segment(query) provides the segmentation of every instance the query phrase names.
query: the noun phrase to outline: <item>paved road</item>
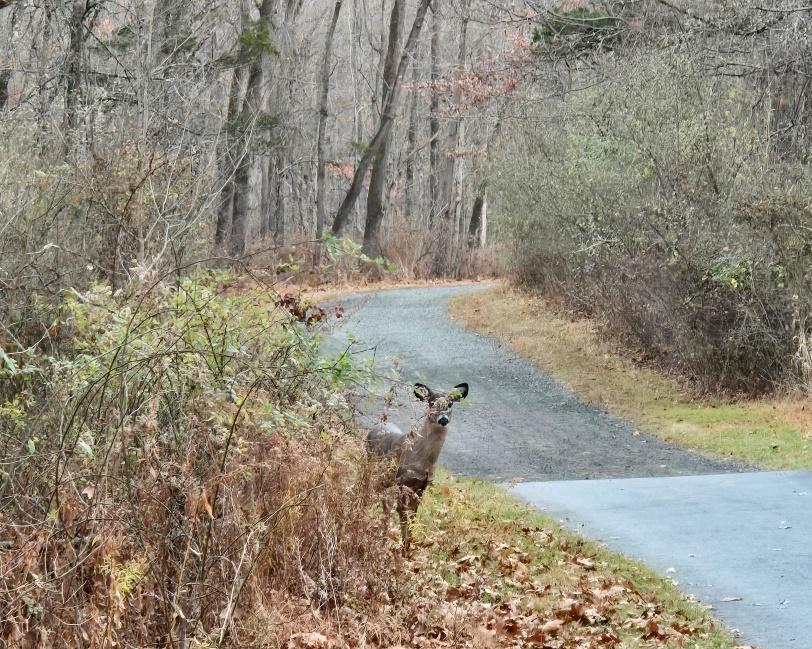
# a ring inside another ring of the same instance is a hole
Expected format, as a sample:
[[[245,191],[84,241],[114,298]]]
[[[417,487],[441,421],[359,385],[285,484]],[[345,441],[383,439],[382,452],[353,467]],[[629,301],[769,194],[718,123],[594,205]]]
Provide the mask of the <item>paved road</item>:
[[[567,389],[490,338],[460,329],[447,315],[447,298],[477,287],[405,289],[343,299],[347,316],[328,342],[327,348],[342,349],[350,331],[369,352],[383,373],[396,361],[405,381],[419,378],[433,386],[450,387],[463,380],[471,384],[468,404],[456,408],[441,461],[454,472],[504,482],[517,479],[516,492],[541,509],[563,519],[564,523],[621,551],[645,561],[715,607],[721,620],[742,632],[744,642],[758,643],[763,649],[812,649],[812,473],[755,473],[749,468],[712,460],[635,432],[629,424],[606,415],[601,409],[582,403]],[[422,411],[404,392],[394,419],[407,427]]]
[[[765,649],[810,649],[812,640],[812,472],[765,472],[737,474],[610,480],[521,483],[514,488],[520,496],[547,513],[564,518],[565,524],[626,554],[643,560],[652,568],[676,580],[684,591],[715,607],[717,616],[732,628],[740,629],[747,641]]]

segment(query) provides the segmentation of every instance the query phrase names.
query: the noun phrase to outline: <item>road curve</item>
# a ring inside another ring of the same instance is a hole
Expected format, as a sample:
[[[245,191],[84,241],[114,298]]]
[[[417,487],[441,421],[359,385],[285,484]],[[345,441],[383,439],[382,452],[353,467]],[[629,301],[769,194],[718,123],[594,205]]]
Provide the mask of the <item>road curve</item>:
[[[447,317],[448,298],[480,287],[465,287],[394,290],[342,299],[347,315],[328,343],[336,349],[344,347],[348,331],[369,349],[382,373],[398,358],[404,381],[419,377],[434,386],[450,387],[463,380],[471,384],[468,404],[456,408],[441,460],[452,472],[502,482],[517,480],[516,493],[543,511],[560,518],[564,524],[646,563],[679,582],[681,587],[715,608],[719,619],[742,632],[742,645],[755,644],[762,649],[809,649],[812,645],[809,587],[812,571],[812,472],[756,472],[750,468],[707,458],[642,434],[636,435],[632,426],[578,400],[568,389],[491,338],[464,330]],[[407,427],[420,417],[421,408],[403,392],[395,420]]]
[[[471,386],[468,402],[456,408],[441,462],[456,474],[479,477],[499,482],[665,476],[734,472],[744,467],[702,456],[644,434],[636,434],[631,424],[607,415],[601,408],[581,402],[571,391],[493,339],[464,329],[448,317],[448,298],[483,288],[479,285],[403,289],[356,295],[340,300],[346,312],[328,345],[333,350],[341,348],[350,333],[375,356],[376,366],[383,372],[398,358],[404,380],[422,379],[431,386],[449,387],[466,380]],[[406,427],[421,413],[417,405],[407,401],[404,409],[393,418]]]

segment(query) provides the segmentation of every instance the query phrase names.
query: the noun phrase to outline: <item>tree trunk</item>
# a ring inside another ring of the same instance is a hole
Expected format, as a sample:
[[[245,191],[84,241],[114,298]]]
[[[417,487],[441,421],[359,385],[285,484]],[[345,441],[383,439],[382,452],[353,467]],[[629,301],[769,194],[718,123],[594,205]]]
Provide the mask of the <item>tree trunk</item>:
[[[486,201],[486,197],[484,192],[477,194],[473,205],[471,217],[468,230],[467,242],[469,249],[474,249],[483,245],[484,219]]]
[[[441,193],[439,185],[440,126],[438,114],[439,106],[439,95],[437,86],[439,81],[439,41],[440,29],[439,0],[436,0],[432,8],[433,13],[432,32],[430,50],[431,67],[430,76],[430,112],[429,129],[430,133],[429,156],[429,198],[430,202],[429,211],[429,229],[433,231],[440,209]]]
[[[230,238],[234,195],[234,174],[238,160],[244,153],[235,149],[240,138],[235,137],[234,130],[241,107],[241,90],[246,74],[245,66],[234,69],[229,95],[226,122],[222,131],[222,144],[219,156],[221,193],[215,235],[215,244],[220,247]]]
[[[317,147],[316,202],[316,228],[315,235],[316,243],[313,260],[313,267],[319,267],[321,257],[321,240],[324,234],[325,218],[325,131],[328,114],[328,102],[332,43],[342,4],[342,0],[336,0],[332,17],[326,38],[324,55],[322,60],[321,79],[321,85],[318,110]]]
[[[272,215],[273,211],[272,202],[272,180],[271,176],[272,168],[272,156],[268,155],[263,155],[259,163],[261,179],[260,202],[260,239],[264,241],[272,231],[273,220]]]
[[[444,148],[445,155],[439,167],[433,171],[440,176],[435,183],[437,194],[437,203],[435,203],[435,225],[436,237],[443,245],[436,245],[433,263],[433,272],[438,275],[444,275],[450,272],[454,263],[456,231],[455,224],[458,185],[455,180],[462,164],[456,154],[460,141],[461,117],[457,116],[450,120]],[[461,17],[460,40],[457,61],[458,72],[464,68],[467,51],[467,35],[468,17],[464,13]],[[461,99],[461,90],[458,85],[452,96],[452,110],[459,107]],[[464,12],[468,7],[463,7]]]
[[[367,211],[362,251],[370,257],[380,257],[380,229],[384,214],[387,164],[389,155],[391,132],[390,128],[379,149],[373,163],[367,199]],[[397,58],[401,43],[401,29],[405,13],[405,0],[395,0],[391,12],[386,56],[383,71],[383,84],[381,90],[381,104],[386,105],[388,97],[395,92],[397,82]]]
[[[409,122],[407,136],[406,168],[405,173],[405,208],[406,216],[409,220],[414,221],[415,201],[414,197],[416,191],[414,186],[415,180],[415,158],[417,155],[417,137],[418,133],[417,114],[417,91],[416,86],[418,78],[418,58],[416,57],[413,62],[412,71],[412,87],[410,100],[409,117]]]
[[[49,114],[58,86],[51,86],[51,62],[52,16],[49,4],[45,3],[43,7],[43,17],[41,26],[32,41],[32,51],[36,53],[36,59],[37,93],[38,97],[37,106],[37,122],[36,137],[40,155],[44,157],[48,152],[50,139],[46,137],[50,130],[50,123]]]
[[[240,135],[240,143],[238,149],[239,157],[234,174],[231,234],[229,240],[229,247],[232,254],[243,255],[246,249],[251,191],[250,182],[251,170],[253,166],[254,156],[251,151],[252,137],[257,117],[262,108],[262,97],[264,81],[268,70],[270,53],[264,50],[251,65],[246,86],[245,99],[238,118]],[[263,0],[260,9],[260,20],[270,33],[272,26],[271,21],[277,0]]]
[[[233,213],[232,225],[229,240],[229,248],[231,253],[240,256],[244,254],[246,246],[250,197],[248,188],[250,175],[251,157],[245,150],[236,166],[234,174]]]
[[[81,82],[81,62],[84,39],[84,19],[87,8],[87,0],[73,0],[69,25],[70,33],[69,48],[65,65],[65,103],[63,123],[64,151],[66,156],[73,148],[74,140],[78,122],[78,98]]]
[[[11,70],[2,70],[0,73],[0,110],[5,109],[9,98],[9,93],[8,89],[11,77]]]
[[[241,135],[237,152],[238,158],[234,172],[231,231],[229,239],[229,248],[231,253],[240,256],[245,252],[248,227],[250,196],[249,180],[253,157],[250,152],[251,134],[254,119],[259,109],[262,80],[262,65],[261,60],[257,60],[251,66],[248,78],[244,103],[239,115],[239,127]]]
[[[333,232],[338,235],[346,225],[362,188],[364,178],[372,163],[377,156],[384,143],[388,140],[396,114],[399,92],[399,82],[402,78],[409,61],[413,58],[420,32],[431,0],[420,0],[410,32],[394,78],[395,82],[386,102],[376,133],[360,160],[348,192],[338,210],[333,226]]]

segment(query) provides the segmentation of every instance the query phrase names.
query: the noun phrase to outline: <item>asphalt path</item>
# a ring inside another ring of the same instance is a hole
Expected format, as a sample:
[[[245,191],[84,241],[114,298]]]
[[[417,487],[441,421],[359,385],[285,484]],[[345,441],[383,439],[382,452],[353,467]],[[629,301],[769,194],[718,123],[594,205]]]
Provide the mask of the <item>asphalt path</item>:
[[[560,518],[568,526],[623,553],[638,558],[663,575],[675,580],[683,592],[693,594],[701,601],[714,607],[716,616],[743,636],[742,644],[751,644],[768,649],[810,649],[812,640],[812,473],[801,471],[558,482],[527,482],[514,487],[519,495],[544,512]]]
[[[719,619],[741,632],[743,644],[752,643],[764,649],[812,649],[812,478],[808,472],[760,472],[679,448],[638,431],[629,423],[607,415],[603,409],[580,401],[570,390],[490,337],[465,330],[448,317],[448,298],[480,287],[458,286],[396,290],[351,296],[340,301],[346,312],[324,347],[329,353],[348,348],[371,358],[381,377],[397,366],[402,383],[389,416],[406,429],[419,420],[422,406],[409,396],[408,384],[418,379],[436,389],[469,382],[469,399],[455,408],[441,462],[453,473],[507,483],[524,499],[573,528],[616,549],[644,561],[716,609]],[[381,395],[392,383],[382,378],[378,393],[358,400],[370,423],[380,415]]]

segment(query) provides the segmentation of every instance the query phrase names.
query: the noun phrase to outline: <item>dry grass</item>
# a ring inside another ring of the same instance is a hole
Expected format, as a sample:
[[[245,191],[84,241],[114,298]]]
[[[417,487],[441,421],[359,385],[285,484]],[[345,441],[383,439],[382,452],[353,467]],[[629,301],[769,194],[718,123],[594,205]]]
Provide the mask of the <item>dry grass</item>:
[[[459,297],[452,301],[451,314],[466,326],[504,341],[516,352],[531,359],[572,389],[585,400],[604,406],[611,414],[634,421],[641,429],[686,447],[771,469],[812,468],[812,406],[805,397],[727,402],[695,398],[676,378],[636,364],[628,352],[618,349],[600,337],[598,323],[559,313],[542,299],[515,290],[500,288]]]

